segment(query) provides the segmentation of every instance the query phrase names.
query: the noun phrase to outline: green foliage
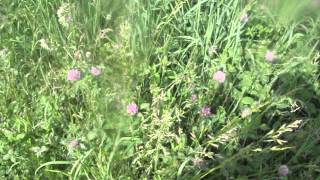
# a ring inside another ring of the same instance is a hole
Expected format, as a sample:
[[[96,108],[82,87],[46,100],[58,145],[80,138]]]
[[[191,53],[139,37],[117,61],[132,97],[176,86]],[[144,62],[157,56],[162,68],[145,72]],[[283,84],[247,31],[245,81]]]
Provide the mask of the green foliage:
[[[0,154],[1,158],[0,169],[0,179],[64,179],[68,178],[73,179],[84,178],[99,179],[120,178],[128,167],[122,157],[127,153],[130,143],[121,136],[128,133],[129,119],[122,113],[129,94],[131,69],[130,62],[132,57],[127,49],[129,41],[124,38],[129,34],[120,22],[126,22],[124,1],[98,0],[94,2],[90,1],[70,1],[68,5],[69,11],[64,13],[71,17],[71,21],[64,25],[57,12],[63,4],[69,2],[40,0],[34,1],[5,1],[0,4],[1,19],[0,40],[1,58],[0,97]],[[72,83],[67,81],[67,73],[70,68],[78,68],[82,73],[82,80]],[[91,66],[99,66],[102,70],[102,75],[94,78],[90,73]],[[76,148],[70,147],[69,142],[74,139],[78,140],[81,144]],[[102,30],[108,28],[113,30],[101,38]]]
[[[319,51],[320,19],[315,10],[317,2],[292,0],[151,0],[92,0],[88,1],[60,0],[37,0],[33,1],[17,0],[1,0],[0,9],[0,179],[278,179],[316,179],[320,173],[319,143],[320,129]],[[139,113],[131,118],[125,112],[125,105],[132,102],[138,103]],[[74,68],[81,70],[81,79],[74,82],[67,81],[68,71]],[[278,177],[278,166],[286,164],[290,171],[288,177]],[[227,77],[223,83],[212,78],[217,71],[223,71]],[[89,71],[93,65],[102,69],[102,75],[94,76]],[[204,115],[202,107],[211,107],[211,116]],[[268,50],[275,55],[272,62],[266,60]]]
[[[302,135],[317,127],[319,104],[317,92],[318,76],[318,63],[314,63],[318,56],[315,47],[319,43],[315,41],[303,50],[299,44],[309,42],[315,35],[309,36],[307,31],[301,31],[301,27],[306,25],[312,29],[319,25],[317,19],[311,23],[293,21],[283,26],[277,16],[269,16],[268,12],[260,6],[264,3],[253,2],[246,4],[237,0],[227,1],[169,1],[159,0],[150,2],[140,2],[140,10],[148,13],[137,15],[148,23],[150,30],[144,30],[144,35],[150,42],[149,49],[141,48],[145,53],[147,69],[143,72],[137,89],[140,104],[149,104],[148,108],[142,110],[143,117],[139,118],[141,123],[136,129],[135,136],[141,139],[141,143],[137,144],[136,153],[133,159],[134,168],[141,178],[164,179],[197,179],[201,178],[216,179],[263,179],[277,177],[277,167],[284,163],[292,167],[290,177],[317,177],[319,160],[314,153],[318,152],[315,143],[301,141],[300,137],[308,137],[316,141],[315,134],[306,136]],[[227,79],[222,85],[216,82],[211,78],[218,69],[226,72]],[[211,117],[205,118],[198,112],[206,105],[210,106],[213,112]],[[278,56],[274,63],[270,63],[265,60],[266,50],[271,50]],[[239,19],[246,9],[250,20],[244,24]],[[194,93],[199,97],[194,103],[191,98]],[[296,152],[307,152],[306,156]],[[308,148],[301,144],[310,144]]]

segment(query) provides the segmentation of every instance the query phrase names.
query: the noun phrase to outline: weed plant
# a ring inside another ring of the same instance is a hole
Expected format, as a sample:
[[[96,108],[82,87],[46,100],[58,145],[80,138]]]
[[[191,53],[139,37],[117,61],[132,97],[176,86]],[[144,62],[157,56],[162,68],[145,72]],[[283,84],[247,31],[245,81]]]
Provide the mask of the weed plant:
[[[299,4],[297,0],[177,0],[49,0],[0,0],[0,179],[187,179],[320,179],[320,125],[319,52],[320,20],[316,9],[320,7],[318,0],[307,0]]]
[[[139,117],[140,125],[135,128],[135,136],[141,140],[136,146],[136,153],[132,157],[135,173],[143,179],[276,179],[280,176],[291,179],[313,179],[319,176],[319,106],[319,41],[315,39],[319,36],[319,17],[311,16],[295,19],[283,19],[281,7],[277,1],[269,1],[269,4],[261,1],[219,0],[180,1],[157,0],[153,1],[140,1],[140,11],[137,15],[149,24],[140,38],[147,37],[149,45],[140,49],[146,53],[146,63],[149,67],[144,69],[137,87],[137,101],[142,109]],[[295,16],[301,8],[296,10],[290,6]],[[283,167],[289,167],[289,174],[283,171]],[[271,8],[278,4],[279,10]],[[146,25],[141,23],[142,29]]]

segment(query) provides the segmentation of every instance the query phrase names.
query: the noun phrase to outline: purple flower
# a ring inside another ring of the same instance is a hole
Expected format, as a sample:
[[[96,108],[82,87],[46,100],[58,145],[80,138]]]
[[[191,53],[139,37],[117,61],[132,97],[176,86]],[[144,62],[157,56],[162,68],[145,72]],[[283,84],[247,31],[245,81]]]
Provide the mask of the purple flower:
[[[213,78],[214,80],[220,82],[218,83],[223,83],[225,81],[226,77],[225,73],[222,71],[217,71],[213,76]]]
[[[91,74],[94,76],[99,76],[101,73],[101,69],[97,67],[91,67]]]
[[[80,146],[80,142],[77,140],[72,140],[69,142],[69,146],[72,148],[76,148]]]
[[[132,116],[136,115],[138,112],[138,107],[136,103],[131,103],[127,105],[127,113]]]
[[[287,165],[281,165],[278,170],[279,177],[280,176],[287,176],[289,173],[289,169]]]
[[[265,59],[269,62],[273,62],[276,58],[276,57],[275,53],[269,50],[266,52]]]
[[[81,72],[77,69],[70,69],[67,76],[67,80],[70,81],[75,81],[80,80],[81,76]]]
[[[209,117],[211,114],[211,108],[207,106],[205,106],[201,109],[200,114],[204,117]]]

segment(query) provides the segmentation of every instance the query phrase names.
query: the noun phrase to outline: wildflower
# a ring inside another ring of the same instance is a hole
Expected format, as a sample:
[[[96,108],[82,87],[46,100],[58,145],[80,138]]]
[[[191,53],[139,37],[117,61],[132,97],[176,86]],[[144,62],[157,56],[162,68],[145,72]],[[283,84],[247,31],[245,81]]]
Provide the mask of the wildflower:
[[[252,113],[252,112],[250,108],[245,108],[241,113],[240,115],[242,119],[243,118],[250,116]]]
[[[40,44],[40,47],[49,51],[50,49],[49,44],[48,46],[48,41],[45,39],[41,39],[39,40]]]
[[[113,44],[112,47],[116,50],[118,50],[122,48],[122,45],[120,44]]]
[[[99,36],[102,40],[103,39],[107,38],[107,33],[114,31],[113,30],[109,28],[104,29],[100,30]]]
[[[280,176],[287,176],[289,173],[289,169],[287,165],[281,165],[278,170],[279,177]]]
[[[69,27],[69,25],[71,21],[71,11],[72,7],[71,4],[67,3],[63,3],[59,8],[57,11],[58,20],[61,25],[65,27]]]
[[[198,98],[197,94],[193,94],[191,95],[191,99],[194,103]]]
[[[204,117],[209,117],[211,114],[211,108],[207,106],[205,106],[201,109],[200,114]]]
[[[112,19],[112,15],[110,14],[109,13],[106,17],[107,22],[108,21]]]
[[[91,71],[90,71],[93,76],[99,76],[101,73],[101,69],[97,67],[91,67]]]
[[[71,71],[70,69],[67,76],[67,80],[70,81],[75,81],[80,80],[81,76],[81,72],[79,70],[75,69],[71,69]]]
[[[244,24],[248,22],[249,18],[248,19],[248,14],[246,12],[244,13],[240,16],[240,22]]]
[[[138,112],[138,107],[136,103],[131,103],[127,105],[127,113],[132,116],[136,115]]]
[[[222,71],[217,71],[213,76],[213,78],[214,80],[220,82],[218,83],[223,83],[225,81],[226,77],[225,73]]]
[[[275,52],[274,54],[273,52],[269,50],[266,52],[265,59],[269,62],[273,62],[276,58]]]
[[[4,48],[5,49],[0,50],[0,58],[5,59],[6,58],[8,53],[8,49]]]
[[[82,55],[80,50],[78,50],[74,52],[74,59],[79,60],[82,58]]]
[[[44,152],[48,151],[50,149],[48,147],[44,146],[39,147],[35,146],[37,147],[31,147],[30,150],[34,152],[38,158],[39,157],[42,156]]]
[[[92,53],[88,51],[86,53],[86,58],[90,59],[89,58],[91,57]]]
[[[217,53],[217,47],[213,45],[209,47],[208,50],[208,55],[211,57],[215,54]]]
[[[72,140],[69,142],[69,146],[72,148],[76,148],[80,146],[80,142],[77,140]]]

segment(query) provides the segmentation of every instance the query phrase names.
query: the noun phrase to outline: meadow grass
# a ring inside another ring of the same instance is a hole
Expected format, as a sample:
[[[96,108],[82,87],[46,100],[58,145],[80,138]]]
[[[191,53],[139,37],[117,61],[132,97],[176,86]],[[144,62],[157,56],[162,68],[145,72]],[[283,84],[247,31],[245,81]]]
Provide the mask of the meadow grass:
[[[1,35],[0,44],[2,51],[0,72],[1,102],[0,112],[1,124],[1,153],[0,174],[2,179],[61,179],[70,178],[110,179],[114,176],[118,178],[124,173],[120,169],[126,169],[125,163],[121,163],[122,168],[118,168],[119,161],[113,161],[119,156],[123,157],[126,150],[124,145],[120,146],[125,140],[119,135],[128,133],[130,121],[124,114],[124,107],[130,92],[131,55],[127,50],[128,44],[128,34],[126,26],[126,7],[123,1],[98,0],[94,2],[90,1],[46,1],[42,0],[32,1],[6,1],[1,1]],[[81,73],[81,80],[74,82],[67,82],[67,72],[73,68],[79,69]],[[97,66],[102,70],[102,74],[96,77],[90,74],[90,66]],[[73,148],[68,144],[72,140],[76,140],[80,143],[77,148]],[[65,3],[66,9],[61,9],[61,14],[67,17],[59,17],[58,10]],[[60,21],[68,20],[64,23]]]
[[[1,0],[0,13],[0,178],[5,179],[278,179],[317,179],[320,173],[320,151],[319,147],[320,129],[319,51],[320,21],[318,14],[313,10],[317,8],[316,1],[306,1],[301,4],[287,1],[203,0],[96,0],[92,1],[34,0]]]
[[[301,17],[301,6],[283,2],[282,7],[276,2],[226,0],[216,1],[209,0],[195,1],[171,1],[157,0],[142,2],[140,17],[149,24],[149,30],[144,30],[146,38],[152,43],[146,51],[148,68],[143,73],[138,87],[139,99],[143,115],[140,119],[141,123],[136,129],[136,135],[143,142],[138,145],[133,162],[136,167],[136,173],[144,178],[163,179],[273,179],[278,177],[278,168],[282,164],[287,164],[290,168],[290,179],[317,178],[319,171],[319,162],[317,145],[319,124],[319,64],[319,42],[314,38],[319,37],[319,19],[317,15]],[[213,75],[220,70],[226,74],[226,79],[223,84],[215,81]],[[292,5],[289,19],[283,19],[287,5]],[[211,116],[202,112],[211,110]],[[242,18],[244,14],[248,16],[247,20]],[[269,50],[271,55],[266,55]],[[274,9],[275,4],[278,9]]]

